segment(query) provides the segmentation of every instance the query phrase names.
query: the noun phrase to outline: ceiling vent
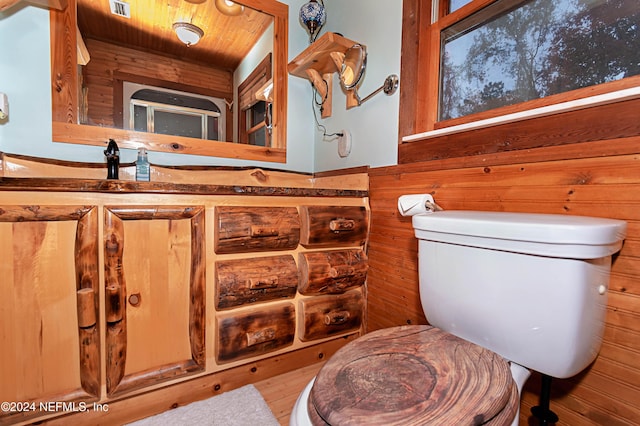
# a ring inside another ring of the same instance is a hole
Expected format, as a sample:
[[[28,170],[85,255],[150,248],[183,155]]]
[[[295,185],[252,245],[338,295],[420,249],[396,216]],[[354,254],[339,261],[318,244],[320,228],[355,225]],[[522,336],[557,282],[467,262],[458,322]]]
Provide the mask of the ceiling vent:
[[[126,18],[130,18],[130,7],[128,3],[122,1],[116,0],[109,0],[111,12],[112,14]]]

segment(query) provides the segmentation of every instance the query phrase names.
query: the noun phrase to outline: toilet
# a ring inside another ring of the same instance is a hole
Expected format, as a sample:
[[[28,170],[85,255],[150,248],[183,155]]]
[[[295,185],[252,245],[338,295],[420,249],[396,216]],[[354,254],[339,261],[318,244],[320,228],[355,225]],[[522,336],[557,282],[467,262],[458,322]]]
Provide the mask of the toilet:
[[[413,225],[418,242],[420,297],[429,325],[408,325],[373,331],[349,343],[334,354],[299,396],[291,415],[290,425],[438,425],[449,424],[518,425],[521,390],[533,369],[546,377],[566,378],[577,374],[594,361],[601,346],[612,255],[620,250],[627,229],[624,221],[579,216],[475,211],[439,211],[412,216]]]

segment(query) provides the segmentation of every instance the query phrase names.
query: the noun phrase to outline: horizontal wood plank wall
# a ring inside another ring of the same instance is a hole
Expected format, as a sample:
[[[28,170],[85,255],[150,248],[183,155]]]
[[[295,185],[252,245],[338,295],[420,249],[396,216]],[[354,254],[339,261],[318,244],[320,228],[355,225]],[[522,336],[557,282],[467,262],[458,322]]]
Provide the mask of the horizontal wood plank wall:
[[[628,234],[621,252],[614,259],[610,285],[604,342],[598,358],[586,371],[571,379],[553,381],[551,408],[560,416],[559,425],[619,425],[640,424],[640,276],[640,139],[636,137],[603,142],[596,142],[560,147],[534,149],[518,153],[504,153],[410,164],[370,170],[370,201],[372,216],[369,252],[368,299],[368,331],[396,325],[426,323],[419,301],[417,264],[417,242],[414,237],[410,218],[400,216],[397,210],[397,199],[401,194],[430,193],[445,210],[475,210],[531,212],[584,215],[622,219],[628,222]],[[520,425],[530,424],[529,409],[538,403],[540,377],[535,373],[524,388]]]
[[[233,96],[232,72],[156,54],[124,47],[87,38],[86,45],[92,57],[83,70],[84,85],[88,88],[88,124],[111,127],[118,123],[118,118],[114,116],[114,97],[117,100],[115,82],[119,75],[131,76],[127,80],[139,83],[157,85],[162,81],[162,87],[224,98],[231,101]]]

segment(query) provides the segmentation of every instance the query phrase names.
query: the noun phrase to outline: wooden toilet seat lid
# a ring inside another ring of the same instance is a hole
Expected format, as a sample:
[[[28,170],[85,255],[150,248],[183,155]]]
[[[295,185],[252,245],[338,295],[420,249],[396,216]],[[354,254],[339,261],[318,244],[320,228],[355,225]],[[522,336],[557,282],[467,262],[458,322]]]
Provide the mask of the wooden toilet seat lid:
[[[451,425],[510,424],[518,408],[519,396],[507,361],[496,353],[431,326],[402,326],[372,332],[344,346],[325,364],[318,374],[309,396],[309,412],[315,424],[346,425]]]

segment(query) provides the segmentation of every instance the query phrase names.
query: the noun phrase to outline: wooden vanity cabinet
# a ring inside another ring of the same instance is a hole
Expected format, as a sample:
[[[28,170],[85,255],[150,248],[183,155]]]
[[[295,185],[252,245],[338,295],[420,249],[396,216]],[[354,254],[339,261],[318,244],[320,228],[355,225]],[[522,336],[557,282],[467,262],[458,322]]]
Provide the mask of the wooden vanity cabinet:
[[[0,400],[18,402],[93,402],[121,408],[120,414],[28,411],[0,413],[0,424],[46,420],[56,424],[92,424],[104,415],[106,422],[152,414],[160,407],[149,402],[140,407],[132,401],[150,401],[150,395],[169,391],[171,385],[206,382],[216,389],[229,390],[232,383],[252,384],[259,364],[261,377],[317,362],[360,334],[364,315],[365,246],[368,212],[364,196],[326,195],[328,190],[300,190],[298,196],[287,195],[278,197],[199,194],[201,187],[193,184],[186,193],[154,192],[157,186],[118,181],[35,179],[35,190],[21,188],[30,181],[1,178],[0,189],[0,290],[4,298],[0,305]],[[313,238],[318,222],[329,227],[331,237]],[[167,190],[181,191],[186,187],[166,185]],[[104,190],[109,185],[124,192]]]

